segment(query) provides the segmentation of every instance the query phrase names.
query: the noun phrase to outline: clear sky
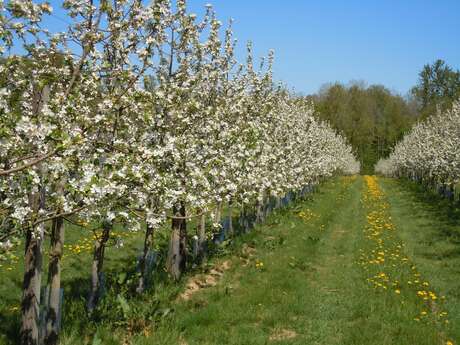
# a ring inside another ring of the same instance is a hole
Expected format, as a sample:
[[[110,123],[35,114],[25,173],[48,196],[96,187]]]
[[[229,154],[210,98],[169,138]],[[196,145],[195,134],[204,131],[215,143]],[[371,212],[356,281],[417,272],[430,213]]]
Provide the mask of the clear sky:
[[[425,63],[430,63],[439,58],[444,60],[453,67],[460,68],[460,0],[279,0],[188,0],[190,11],[199,14],[203,13],[205,4],[212,3],[220,20],[225,22],[230,18],[234,19],[234,32],[239,41],[237,53],[239,60],[244,61],[246,41],[251,40],[254,44],[254,51],[257,56],[265,55],[269,49],[275,49],[275,77],[302,94],[314,93],[325,83],[338,81],[346,83],[351,80],[364,80],[371,84],[378,83],[404,95],[417,81],[417,75]],[[60,1],[51,1],[54,8],[59,7]]]

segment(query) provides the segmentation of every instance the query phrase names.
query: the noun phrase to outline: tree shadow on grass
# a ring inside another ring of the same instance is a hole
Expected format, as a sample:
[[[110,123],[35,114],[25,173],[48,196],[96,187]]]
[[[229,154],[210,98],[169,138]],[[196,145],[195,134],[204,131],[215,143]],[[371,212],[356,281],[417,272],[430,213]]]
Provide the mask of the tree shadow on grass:
[[[20,322],[19,324],[20,313],[0,313],[0,333],[6,338],[4,339],[8,342],[4,343],[10,345],[15,344],[13,345],[19,344]]]
[[[68,263],[72,271],[78,272],[87,271],[73,276],[67,276],[62,282],[64,293],[62,316],[62,332],[68,334],[79,334],[82,338],[93,335],[102,327],[122,326],[128,321],[127,316],[123,314],[123,307],[119,301],[119,295],[129,301],[131,310],[139,310],[139,315],[133,317],[145,318],[151,321],[158,317],[163,317],[163,310],[169,310],[171,300],[175,299],[187,277],[204,269],[191,258],[188,272],[179,284],[172,281],[164,269],[166,256],[168,249],[168,237],[158,239],[156,260],[150,287],[143,295],[137,295],[135,291],[138,273],[136,267],[136,263],[133,257],[119,257],[106,260],[111,262],[110,268],[104,268],[105,284],[105,290],[98,306],[92,315],[88,315],[86,308],[86,303],[90,288],[90,268],[87,261],[73,260]],[[19,345],[20,313],[0,313],[0,333],[6,336],[7,345]],[[220,256],[232,250],[233,247],[244,240],[250,239],[252,235],[246,226],[239,222],[238,216],[233,218],[234,233],[240,239],[233,244],[231,240],[230,248],[226,249],[224,245],[210,243],[208,250],[208,258]],[[292,207],[307,200],[298,200],[287,206],[276,210],[277,217],[282,217],[290,214]],[[247,215],[252,229],[255,219],[255,210],[251,210],[251,215]],[[329,191],[317,188],[312,194],[321,195]],[[190,236],[191,236],[197,224],[190,223]],[[192,243],[190,243],[188,252],[192,251]],[[270,218],[267,223],[274,222],[274,218]],[[124,275],[120,278],[120,266]],[[309,194],[305,199],[309,199],[313,196]],[[211,228],[211,224],[207,224],[207,229]],[[18,285],[18,293],[22,286]],[[139,247],[139,254],[143,248]],[[47,279],[45,274],[42,279]]]
[[[407,211],[405,214],[408,218],[412,218],[420,216],[425,219],[420,226],[428,231],[433,229],[437,229],[432,234],[425,244],[428,247],[440,242],[444,242],[452,245],[448,248],[444,248],[443,252],[429,253],[423,255],[437,260],[460,257],[460,204],[458,200],[450,200],[438,194],[431,190],[427,190],[424,186],[409,180],[399,180],[393,182],[399,193],[405,196],[405,198],[401,198],[399,202],[407,204]],[[426,219],[428,214],[429,219]]]

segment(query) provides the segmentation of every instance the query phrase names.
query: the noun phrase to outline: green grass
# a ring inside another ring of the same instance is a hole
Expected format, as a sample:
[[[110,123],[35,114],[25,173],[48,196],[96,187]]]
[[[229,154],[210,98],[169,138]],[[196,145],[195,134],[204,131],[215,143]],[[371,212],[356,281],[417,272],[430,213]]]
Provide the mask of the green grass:
[[[395,223],[398,227],[400,236],[406,242],[406,250],[408,254],[416,263],[423,275],[430,278],[430,282],[434,289],[446,297],[445,307],[449,315],[450,326],[448,331],[453,339],[460,343],[460,204],[454,204],[435,194],[424,190],[419,186],[410,182],[404,182],[388,179],[382,179],[382,184],[392,206],[391,212]]]
[[[92,232],[80,227],[67,223],[65,236],[66,244],[64,251],[62,278],[66,301],[73,300],[80,300],[88,295],[90,284],[89,280],[92,256]],[[2,263],[0,279],[0,343],[16,343],[19,327],[19,310],[23,272],[23,245],[17,247],[13,253],[18,259],[9,260]],[[134,270],[135,264],[134,260],[139,253],[143,241],[142,234],[130,233],[118,226],[113,233],[117,236],[121,236],[124,240],[124,250],[115,249],[112,240],[106,252],[106,259],[104,263],[105,270],[109,275],[113,272],[118,272],[125,270],[127,266]],[[47,276],[47,251],[45,250],[42,279],[45,283]],[[75,248],[78,244],[82,247],[80,252]],[[45,248],[49,247],[47,240]],[[69,303],[64,306],[68,307]]]
[[[142,242],[142,236],[132,236],[124,242],[126,250],[109,249],[107,265],[111,287],[93,318],[85,317],[84,300],[89,284],[90,254],[70,255],[64,261],[64,284],[67,296],[73,296],[66,300],[62,344],[169,344],[219,344],[323,344],[350,345],[377,344],[381,345],[444,344],[449,340],[460,343],[460,234],[458,210],[446,201],[426,193],[410,183],[386,179],[378,179],[388,207],[381,216],[395,225],[396,231],[382,233],[387,259],[384,264],[362,264],[364,255],[374,255],[375,243],[369,240],[365,231],[368,222],[367,217],[378,205],[364,199],[367,189],[363,177],[334,179],[323,184],[308,200],[272,214],[265,224],[256,227],[253,231],[219,247],[207,265],[193,269],[178,285],[168,282],[163,273],[157,275],[154,288],[141,297],[132,297],[131,275],[118,282],[121,268],[134,270],[134,261]],[[184,290],[188,280],[199,275],[205,275],[214,267],[218,267],[225,261],[232,263],[215,286],[203,288],[186,301],[178,297]],[[16,269],[1,276],[1,306],[17,303],[21,277]],[[412,266],[416,266],[421,282],[426,280],[439,298],[432,306],[417,296],[418,286],[408,285],[407,281],[414,280]],[[2,311],[0,330],[11,341],[17,326],[17,314]],[[383,271],[399,285],[388,284],[388,289],[377,288],[368,279]],[[67,236],[69,243],[81,242],[81,230],[76,229]],[[391,260],[390,256],[402,242],[401,257],[407,257],[409,261]],[[430,314],[446,310],[449,325]],[[167,232],[160,233],[157,242],[165,244]],[[128,299],[128,308],[123,304],[118,296]],[[431,315],[420,317],[424,309]],[[439,299],[446,295],[445,303]]]
[[[180,343],[180,338],[189,344],[265,344],[272,333],[276,334],[277,328],[281,334],[284,329],[296,333],[296,337],[289,343],[322,338],[321,333],[335,327],[333,319],[334,310],[328,315],[319,312],[317,299],[306,283],[317,281],[316,276],[324,274],[323,262],[317,262],[320,253],[333,244],[328,237],[336,234],[323,229],[329,229],[335,223],[337,214],[333,212],[325,212],[320,215],[323,210],[341,209],[347,195],[356,191],[345,191],[339,182],[329,184],[319,193],[315,194],[315,203],[307,203],[272,217],[267,225],[257,228],[246,240],[256,249],[246,265],[247,257],[241,249],[238,255],[232,257],[232,267],[218,287],[199,293],[189,303],[179,303],[175,305],[176,311],[170,320],[166,320],[153,331],[154,337],[143,340],[139,339],[135,344],[171,344]],[[330,298],[332,286],[315,286],[314,290],[321,291],[323,297]],[[314,217],[306,223],[298,214],[309,209]],[[262,269],[256,267],[257,261],[264,264]]]
[[[202,290],[189,301],[172,303],[176,312],[152,328],[150,337],[135,337],[134,344],[335,344],[445,344],[446,340],[459,340],[454,327],[445,327],[425,321],[413,320],[425,306],[413,290],[405,290],[399,295],[392,290],[377,290],[366,281],[369,273],[358,264],[360,250],[368,250],[369,245],[364,236],[363,229],[366,223],[366,206],[360,201],[364,188],[362,178],[358,179],[349,186],[339,181],[326,184],[314,198],[298,207],[271,218],[272,223],[257,229],[251,236],[251,242],[256,250],[250,265],[244,266],[241,251],[231,257],[234,268],[227,273],[217,287]],[[388,271],[402,280],[408,273],[406,267],[393,267],[389,264]],[[306,222],[298,217],[298,212],[308,210],[317,216]],[[422,275],[431,281],[441,278],[421,268]],[[274,243],[283,243],[274,247],[265,245],[270,238],[275,238]],[[254,266],[260,260],[264,265],[262,271]],[[399,229],[392,241],[399,241]],[[449,317],[451,324],[455,324],[456,318]],[[401,222],[410,222],[412,217],[407,217]],[[409,258],[418,263],[418,257]]]

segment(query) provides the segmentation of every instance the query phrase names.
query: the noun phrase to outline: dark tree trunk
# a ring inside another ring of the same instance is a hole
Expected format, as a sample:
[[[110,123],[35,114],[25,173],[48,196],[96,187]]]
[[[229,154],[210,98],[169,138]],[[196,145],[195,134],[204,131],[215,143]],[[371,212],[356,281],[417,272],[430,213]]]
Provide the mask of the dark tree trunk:
[[[200,218],[199,230],[198,239],[198,254],[199,260],[203,261],[204,260],[206,259],[206,245],[207,241],[206,236],[206,215],[203,213]]]
[[[261,223],[263,222],[263,201],[259,201],[258,199],[256,206],[256,222],[260,224]]]
[[[32,229],[28,230],[26,235],[24,267],[23,292],[21,308],[22,312],[21,330],[20,335],[21,341],[21,345],[38,345],[39,336],[40,304],[41,275],[42,267],[42,245],[44,238],[44,224],[40,224],[37,229]]]
[[[240,214],[240,224],[243,229],[244,233],[247,233],[248,231],[248,219],[247,210],[248,206],[246,204],[242,204],[242,208]]]
[[[214,221],[217,225],[218,224],[221,222],[222,214],[222,202],[219,202],[217,205],[215,217]]]
[[[153,243],[153,236],[154,230],[152,226],[147,223],[146,227],[146,231],[144,241],[144,246],[143,253],[140,259],[139,265],[140,275],[137,289],[135,290],[139,293],[143,293],[145,291],[147,274],[147,259],[152,247]]]
[[[167,270],[174,280],[179,280],[181,275],[185,270],[186,265],[187,249],[186,245],[187,243],[187,236],[185,214],[185,205],[182,201],[179,207],[174,207],[173,212],[176,218],[172,218],[172,229],[167,260],[166,266]]]
[[[96,239],[95,243],[91,275],[91,287],[90,294],[88,299],[87,308],[90,313],[93,311],[97,304],[100,297],[101,283],[101,276],[103,265],[104,256],[106,244],[109,239],[113,224],[112,222],[107,222],[105,221],[103,225],[103,231],[100,238]]]
[[[201,249],[204,245],[206,241],[206,215],[203,213],[200,218],[199,233],[198,237],[199,241],[199,245]]]
[[[64,233],[65,231],[63,218],[60,217],[53,220],[51,236],[51,244],[49,256],[48,277],[49,295],[44,297],[48,299],[48,308],[46,316],[46,324],[45,345],[57,345],[58,341],[60,304],[61,276],[61,261],[63,253],[64,237]]]
[[[229,235],[232,237],[234,235],[233,222],[232,215],[233,217],[233,208],[232,201],[229,201],[228,206],[228,227]]]

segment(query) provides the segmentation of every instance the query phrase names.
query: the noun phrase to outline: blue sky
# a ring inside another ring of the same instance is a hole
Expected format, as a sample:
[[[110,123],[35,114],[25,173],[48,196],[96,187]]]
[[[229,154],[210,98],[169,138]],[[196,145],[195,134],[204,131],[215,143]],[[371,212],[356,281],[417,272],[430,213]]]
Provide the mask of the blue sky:
[[[198,14],[203,13],[205,4],[212,3],[220,20],[225,22],[230,18],[234,19],[234,32],[239,41],[237,55],[240,60],[244,61],[246,41],[251,40],[254,44],[254,51],[257,56],[265,55],[269,49],[275,49],[275,77],[299,92],[306,94],[315,92],[325,83],[338,81],[346,83],[351,80],[364,80],[371,84],[382,84],[403,95],[417,82],[417,75],[424,64],[430,63],[439,58],[456,68],[460,68],[460,0],[260,0],[188,0],[190,11]],[[59,26],[57,19],[50,21],[50,26]],[[51,1],[54,8],[59,7],[60,1]]]

